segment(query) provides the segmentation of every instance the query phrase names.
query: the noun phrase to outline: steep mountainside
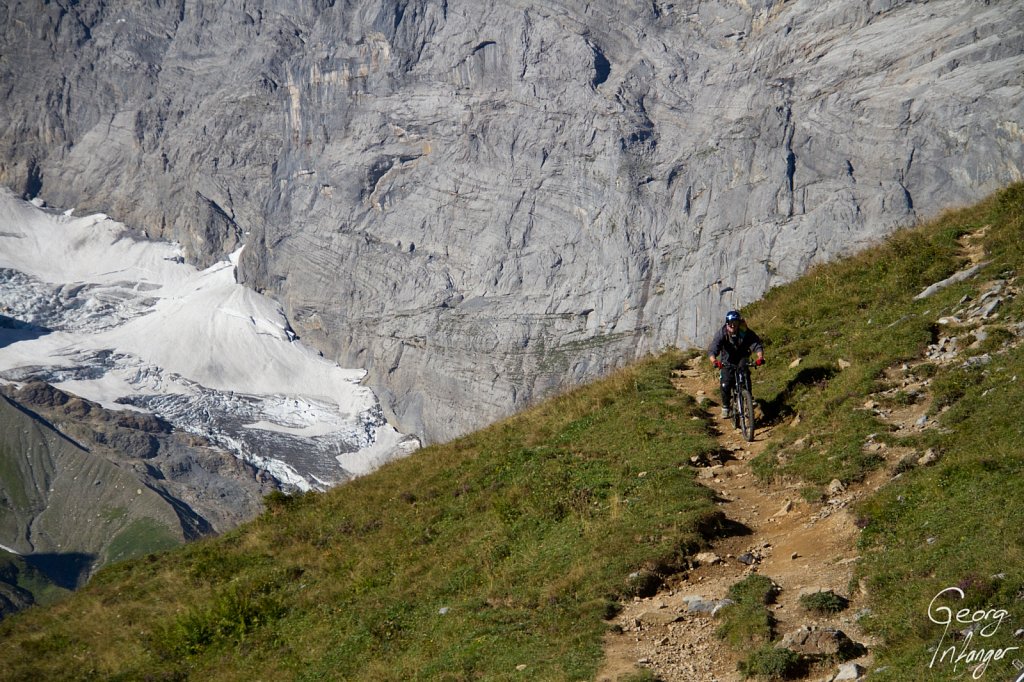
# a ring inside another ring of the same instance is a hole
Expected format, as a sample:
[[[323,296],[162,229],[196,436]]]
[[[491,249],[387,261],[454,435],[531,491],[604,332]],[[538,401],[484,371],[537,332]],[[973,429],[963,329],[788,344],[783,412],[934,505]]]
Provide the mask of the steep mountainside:
[[[473,3],[444,0],[390,0],[131,4],[91,2],[7,3],[0,30],[0,182],[58,205],[98,209],[154,234],[180,239],[196,262],[207,263],[245,241],[241,272],[247,283],[280,299],[296,330],[344,366],[362,366],[398,429],[438,441],[463,432],[558,386],[580,381],[654,348],[703,342],[714,318],[817,263],[870,242],[897,226],[978,197],[1021,177],[1024,149],[1024,6],[1014,0],[917,2],[833,0],[666,2],[630,5],[614,2]]]
[[[79,586],[99,567],[233,527],[262,510],[262,495],[276,488],[276,482],[224,451],[209,447],[188,434],[172,432],[169,425],[152,416],[133,412],[114,412],[37,382],[16,390],[8,387],[0,397],[0,528],[8,550],[19,553],[56,584],[69,589]]]
[[[108,543],[121,532],[131,532],[129,527],[141,517],[150,518],[163,543],[155,542],[154,548],[170,546],[182,540],[181,530],[173,509],[150,490],[141,490],[133,476],[103,458],[96,457],[58,433],[46,429],[5,398],[0,406],[4,426],[3,471],[4,525],[16,525],[4,529],[4,538],[14,538],[14,546],[9,549],[25,554],[31,553],[41,560],[43,556],[49,557],[60,578],[58,582],[67,587],[76,587],[80,578],[87,575],[93,563],[99,561],[102,547],[97,539]],[[102,508],[108,515],[104,519],[75,506],[85,497],[81,489],[90,487],[104,491]],[[177,525],[177,537],[167,530]]]

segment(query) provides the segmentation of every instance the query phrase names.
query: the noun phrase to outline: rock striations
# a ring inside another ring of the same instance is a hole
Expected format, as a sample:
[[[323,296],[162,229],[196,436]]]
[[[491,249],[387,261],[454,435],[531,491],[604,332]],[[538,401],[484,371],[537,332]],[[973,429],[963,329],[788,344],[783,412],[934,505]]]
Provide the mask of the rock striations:
[[[1021,177],[1024,166],[1024,5],[1017,1],[775,0],[620,3],[611,0],[483,3],[440,0],[125,3],[83,2],[6,3],[0,11],[0,182],[58,206],[98,210],[184,244],[193,261],[205,265],[244,242],[241,275],[249,285],[279,298],[298,332],[344,366],[361,366],[398,428],[436,441],[451,438],[545,394],[667,345],[702,344],[722,310],[748,302],[809,266],[868,244],[901,225],[975,199]]]

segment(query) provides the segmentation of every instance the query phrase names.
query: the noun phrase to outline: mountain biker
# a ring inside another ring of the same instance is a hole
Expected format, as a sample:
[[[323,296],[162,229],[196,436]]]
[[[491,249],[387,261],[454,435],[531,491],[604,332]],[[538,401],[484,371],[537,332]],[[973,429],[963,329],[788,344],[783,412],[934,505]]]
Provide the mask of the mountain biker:
[[[735,365],[749,358],[752,352],[756,354],[755,366],[764,365],[764,353],[762,341],[754,331],[748,328],[745,321],[737,310],[730,310],[725,317],[725,323],[716,333],[708,349],[708,357],[712,364],[721,370],[720,379],[722,395],[722,418],[731,418],[731,395],[735,382]]]

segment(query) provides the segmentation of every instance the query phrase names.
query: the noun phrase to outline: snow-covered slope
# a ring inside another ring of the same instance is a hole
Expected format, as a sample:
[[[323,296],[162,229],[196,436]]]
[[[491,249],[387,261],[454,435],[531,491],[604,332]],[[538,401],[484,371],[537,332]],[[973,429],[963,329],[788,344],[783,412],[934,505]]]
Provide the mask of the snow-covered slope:
[[[279,304],[234,282],[238,254],[201,272],[184,262],[178,245],[140,240],[125,226],[101,214],[78,218],[34,206],[0,190],[0,379],[11,383],[39,379],[109,407],[131,406],[158,414],[179,428],[202,435],[299,489],[322,488],[367,472],[389,459],[412,452],[419,443],[388,426],[373,392],[360,384],[364,371],[339,367],[297,341]]]

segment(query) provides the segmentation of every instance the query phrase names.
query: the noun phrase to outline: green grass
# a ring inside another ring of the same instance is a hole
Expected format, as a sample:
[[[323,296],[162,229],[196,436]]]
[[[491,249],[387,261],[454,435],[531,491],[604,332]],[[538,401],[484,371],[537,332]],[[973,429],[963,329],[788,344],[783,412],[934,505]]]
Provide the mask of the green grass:
[[[133,521],[113,538],[106,551],[105,563],[114,563],[146,554],[173,548],[178,546],[182,543],[170,530],[167,526],[148,517],[144,517]]]
[[[756,574],[752,574],[731,586],[726,597],[740,603],[749,603],[764,606],[772,603],[779,592],[778,588],[770,578]]]
[[[715,634],[732,646],[738,648],[746,648],[752,644],[767,643],[773,640],[775,620],[766,606],[774,601],[779,589],[770,578],[753,573],[730,587],[727,597],[736,603],[724,607],[719,613],[721,623]]]
[[[687,556],[705,544],[718,516],[708,491],[695,483],[689,457],[717,448],[704,419],[694,420],[696,405],[673,389],[669,376],[685,357],[677,351],[649,360],[453,443],[429,448],[328,493],[271,497],[261,518],[219,538],[112,566],[96,574],[89,586],[50,610],[30,610],[0,624],[0,655],[5,663],[4,679],[358,679],[401,680],[524,679],[551,680],[592,679],[602,659],[602,638],[617,602],[630,594],[629,575],[638,570],[664,576],[686,565]]]
[[[847,608],[848,604],[848,600],[841,596],[831,591],[821,591],[802,595],[799,600],[801,606],[808,611],[817,614],[832,614],[837,613]]]
[[[775,646],[770,644],[763,644],[739,663],[738,669],[745,678],[756,677],[772,680],[781,680],[794,679],[803,675],[806,668],[806,664],[797,653],[789,649]]]
[[[10,509],[15,509],[19,510],[27,508],[30,504],[30,500],[26,490],[21,468],[18,464],[22,459],[22,454],[5,443],[1,443],[0,448],[0,488],[3,492],[3,497],[0,501],[0,506]],[[0,400],[5,400],[1,395]]]
[[[868,434],[886,431],[885,425],[862,407],[866,397],[876,386],[885,368],[918,359],[934,337],[937,318],[951,313],[964,295],[978,296],[981,283],[1017,268],[1021,261],[1019,236],[1022,186],[1017,185],[974,207],[948,214],[928,225],[901,232],[877,247],[841,262],[819,267],[796,283],[775,289],[744,312],[770,347],[770,364],[756,376],[755,392],[771,419],[787,422],[799,414],[801,423],[788,431],[753,464],[762,479],[791,476],[820,485],[835,477],[846,483],[859,480],[883,461],[860,448]],[[994,261],[977,278],[948,288],[922,301],[912,300],[919,291],[965,266],[956,240],[989,224],[987,257]],[[978,372],[967,370],[949,372],[927,365],[918,371],[939,374],[934,378],[940,408],[959,400],[977,379]],[[796,453],[785,447],[804,437],[812,446]],[[1021,307],[1015,300],[1003,309],[1003,320]],[[802,359],[796,367],[787,367],[796,358]],[[996,332],[995,337],[1006,340],[1005,332]],[[851,364],[841,370],[840,359]]]
[[[880,679],[903,679],[902,671],[921,670],[930,663],[929,647],[937,646],[945,628],[928,618],[930,600],[949,586],[963,590],[963,599],[941,599],[937,606],[954,609],[1007,610],[1009,619],[989,637],[975,637],[973,648],[995,649],[1021,645],[1013,633],[1024,621],[1024,504],[1024,422],[1016,409],[1024,403],[1024,356],[1019,349],[996,359],[939,420],[947,430],[930,439],[944,453],[938,464],[903,475],[859,509],[865,526],[862,542],[867,557],[863,570],[873,602],[885,605],[870,618],[871,629],[887,638],[883,660],[892,661],[892,672]],[[936,680],[954,676],[952,665],[935,663]],[[1005,678],[1012,672],[1006,664],[1020,653],[1014,651],[1006,660],[992,662]],[[954,622],[950,633],[967,628]],[[947,635],[943,649],[954,644]]]

